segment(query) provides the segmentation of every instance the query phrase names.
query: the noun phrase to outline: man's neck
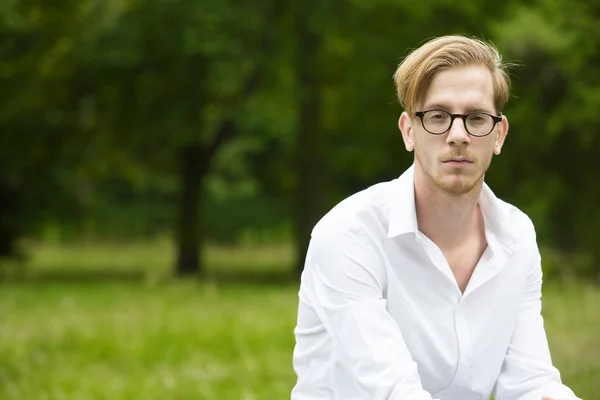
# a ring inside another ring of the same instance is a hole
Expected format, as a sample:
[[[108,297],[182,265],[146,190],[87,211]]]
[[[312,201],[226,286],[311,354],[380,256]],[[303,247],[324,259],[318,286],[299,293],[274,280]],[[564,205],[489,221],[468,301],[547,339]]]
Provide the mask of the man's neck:
[[[483,184],[483,179],[468,193],[457,195],[447,192],[440,188],[417,168],[415,172],[415,204],[419,230],[443,250],[452,250],[474,235],[479,234],[483,226],[483,218],[478,205],[479,198]]]

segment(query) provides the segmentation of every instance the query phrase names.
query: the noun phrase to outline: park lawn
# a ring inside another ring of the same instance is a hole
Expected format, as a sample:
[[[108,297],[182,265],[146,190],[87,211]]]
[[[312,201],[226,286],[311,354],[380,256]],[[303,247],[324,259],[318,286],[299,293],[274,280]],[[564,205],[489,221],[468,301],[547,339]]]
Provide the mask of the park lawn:
[[[0,297],[0,400],[43,399],[268,399],[288,397],[294,377],[291,362],[296,301],[293,287],[218,286],[188,282],[151,286],[131,283],[106,282],[97,284],[65,283],[3,284]]]
[[[202,399],[212,400],[287,399],[295,380],[291,359],[294,342],[293,333],[297,303],[297,284],[225,283],[182,281],[151,278],[123,280],[107,277],[67,279],[63,276],[8,281],[0,284],[0,394],[1,400],[74,399]],[[600,290],[589,285],[546,284],[544,291],[544,314],[555,365],[561,370],[565,382],[585,400],[600,399]],[[70,260],[80,258],[81,270],[96,269],[92,260],[86,261],[83,250],[77,257],[67,254],[74,249],[45,249],[46,255],[33,259],[33,268],[47,271],[57,262]],[[253,258],[255,266],[263,264],[265,269],[284,253],[270,249]],[[164,269],[156,259],[148,258],[155,263],[153,271]],[[246,263],[250,254],[237,257]],[[49,261],[49,254],[56,256],[54,261]],[[219,264],[212,261],[211,271]]]

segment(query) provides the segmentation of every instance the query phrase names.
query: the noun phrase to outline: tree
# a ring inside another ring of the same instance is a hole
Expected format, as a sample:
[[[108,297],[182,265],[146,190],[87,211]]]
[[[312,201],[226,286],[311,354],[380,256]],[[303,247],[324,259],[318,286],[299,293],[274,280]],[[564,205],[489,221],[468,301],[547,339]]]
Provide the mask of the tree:
[[[597,95],[600,85],[598,26],[595,16],[600,15],[598,4],[578,2],[567,7],[560,1],[541,0],[532,5],[515,7],[508,20],[495,26],[495,35],[508,58],[518,61],[518,65],[514,70],[516,99],[507,110],[514,132],[509,136],[510,156],[504,158],[504,168],[520,171],[518,180],[496,176],[503,192],[530,213],[536,224],[542,243],[553,247],[565,256],[553,265],[546,264],[549,275],[555,272],[562,274],[569,273],[593,277],[600,283],[600,253],[596,244],[595,233],[600,226],[600,213],[597,206],[600,202],[600,192],[595,184],[599,163],[599,141],[597,133],[600,123],[597,110],[600,105],[600,99]]]
[[[16,242],[23,234],[40,229],[40,220],[44,219],[49,211],[58,214],[66,207],[72,205],[60,181],[59,171],[81,166],[82,156],[80,150],[89,138],[85,129],[84,105],[79,98],[75,100],[62,84],[71,71],[69,60],[75,46],[73,38],[80,28],[85,12],[91,2],[73,2],[66,0],[55,3],[53,10],[33,4],[28,8],[19,3],[7,3],[0,11],[0,54],[4,61],[0,79],[3,95],[0,101],[0,123],[3,133],[0,138],[0,253],[7,257],[17,252]]]
[[[113,67],[114,93],[110,100],[119,106],[113,109],[112,131],[120,134],[137,159],[151,167],[171,168],[175,153],[181,189],[176,235],[177,251],[176,271],[178,275],[203,274],[201,249],[203,241],[201,213],[205,182],[215,156],[230,141],[241,134],[244,128],[239,120],[243,107],[257,92],[270,59],[273,40],[271,29],[283,15],[285,2],[215,4],[211,2],[183,1],[174,8],[170,2],[156,0],[134,5],[121,17],[120,28],[111,34],[116,37],[127,33],[137,39],[121,51],[137,52],[135,59],[130,63]],[[156,154],[163,156],[167,160],[156,160]],[[112,43],[108,36],[105,43]]]

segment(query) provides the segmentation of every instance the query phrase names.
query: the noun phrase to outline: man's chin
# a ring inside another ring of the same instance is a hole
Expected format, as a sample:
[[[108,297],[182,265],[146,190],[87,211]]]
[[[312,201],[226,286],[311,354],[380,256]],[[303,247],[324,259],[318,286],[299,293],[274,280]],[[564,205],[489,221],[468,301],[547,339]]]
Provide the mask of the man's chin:
[[[477,185],[478,180],[472,178],[470,179],[464,176],[452,176],[445,179],[436,179],[434,180],[438,187],[447,193],[458,196],[467,194],[473,191]]]

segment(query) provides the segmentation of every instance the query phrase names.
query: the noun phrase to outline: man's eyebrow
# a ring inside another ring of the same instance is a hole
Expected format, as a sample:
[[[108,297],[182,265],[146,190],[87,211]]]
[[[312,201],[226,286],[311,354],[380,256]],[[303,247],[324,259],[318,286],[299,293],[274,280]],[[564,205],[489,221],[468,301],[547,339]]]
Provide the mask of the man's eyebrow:
[[[467,107],[464,111],[468,113],[473,112],[482,112],[491,114],[496,115],[496,112],[492,110],[486,108],[480,107]]]
[[[466,113],[479,112],[490,113],[488,114],[496,115],[497,113],[492,110],[482,107],[474,106],[470,106],[465,108],[464,112]],[[432,103],[434,104],[430,104],[425,107],[423,107],[423,110],[436,110],[436,109],[445,111],[450,112],[451,107],[447,105],[440,103]]]
[[[432,103],[434,104],[430,104],[424,107],[423,106],[423,110],[432,110],[436,109],[448,111],[451,108],[441,103]]]

